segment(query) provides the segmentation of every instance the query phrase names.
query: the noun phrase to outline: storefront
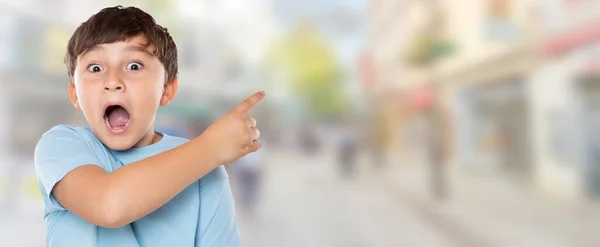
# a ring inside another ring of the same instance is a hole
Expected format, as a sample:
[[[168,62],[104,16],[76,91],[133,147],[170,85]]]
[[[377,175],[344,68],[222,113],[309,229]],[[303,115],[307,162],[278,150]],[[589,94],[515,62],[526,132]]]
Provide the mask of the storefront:
[[[560,197],[577,198],[600,198],[600,137],[597,133],[600,126],[600,81],[598,71],[600,64],[600,1],[577,1],[547,0],[540,5],[542,12],[541,32],[543,36],[539,44],[538,54],[540,58],[540,64],[531,80],[531,90],[534,100],[532,109],[534,113],[534,137],[535,155],[539,172],[538,180],[541,188],[550,194]]]
[[[460,166],[466,173],[487,174],[496,174],[523,185],[528,186],[534,181],[535,171],[532,147],[532,136],[531,102],[529,88],[529,76],[532,71],[532,59],[525,46],[515,46],[510,49],[473,63],[469,66],[458,67],[451,71],[445,72],[444,79],[446,83],[446,97],[451,109],[453,124],[453,162]]]
[[[583,145],[583,151],[585,163],[583,170],[584,174],[583,181],[585,189],[587,195],[594,197],[600,197],[600,110],[600,73],[591,71],[581,75],[576,83],[577,93],[581,96],[580,101],[582,116],[582,130],[584,134]]]
[[[550,193],[570,197],[600,197],[600,136],[597,132],[600,128],[600,62],[600,40],[580,43],[565,51],[548,56],[546,58],[532,79],[532,89],[537,97],[534,107],[536,122],[536,142],[539,167],[541,171],[539,179],[542,187]],[[548,55],[546,49],[544,54]]]
[[[462,164],[473,170],[493,172],[500,172],[511,175],[523,182],[528,182],[532,173],[532,163],[530,149],[530,125],[528,109],[527,87],[526,80],[520,76],[515,76],[464,88],[459,93],[458,105],[461,109],[460,120],[463,124],[460,126],[461,140],[458,146],[461,151],[463,161]]]

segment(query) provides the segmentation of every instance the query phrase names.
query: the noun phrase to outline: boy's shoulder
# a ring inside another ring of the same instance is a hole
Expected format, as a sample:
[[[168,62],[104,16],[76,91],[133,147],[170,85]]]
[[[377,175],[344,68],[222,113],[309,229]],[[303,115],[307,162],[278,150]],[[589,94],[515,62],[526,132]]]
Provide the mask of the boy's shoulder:
[[[60,124],[54,126],[44,133],[42,135],[41,139],[48,138],[74,138],[81,139],[85,141],[89,141],[98,140],[93,133],[89,127],[81,126],[72,126],[64,124]]]
[[[44,133],[41,137],[40,141],[44,139],[56,139],[56,138],[80,141],[90,145],[94,146],[102,142],[97,138],[89,127],[85,126],[74,126],[63,124],[59,124],[54,126]]]
[[[54,126],[44,133],[55,132],[57,131],[60,132],[64,131],[69,132],[90,132],[92,131],[88,128],[90,127],[78,126],[73,126],[65,124],[59,124]]]
[[[77,146],[88,146],[91,150],[98,151],[104,151],[105,148],[101,141],[95,136],[89,127],[85,126],[72,126],[64,124],[60,124],[54,126],[47,131],[43,133],[41,137],[38,142],[37,146],[56,146],[52,150],[56,148],[67,148]]]

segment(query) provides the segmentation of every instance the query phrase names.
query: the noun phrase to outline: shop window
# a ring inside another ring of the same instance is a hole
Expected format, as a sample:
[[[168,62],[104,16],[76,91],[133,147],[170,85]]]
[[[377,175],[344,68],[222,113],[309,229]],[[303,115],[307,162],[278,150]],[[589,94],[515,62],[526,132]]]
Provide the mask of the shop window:
[[[483,22],[483,36],[485,40],[496,42],[501,41],[499,42],[511,41],[518,37],[517,27],[511,17],[513,8],[511,0],[487,0],[485,5],[486,11],[486,16]]]
[[[509,18],[509,16],[511,4],[509,0],[487,0],[486,4],[487,12],[489,19],[498,20],[505,20]]]

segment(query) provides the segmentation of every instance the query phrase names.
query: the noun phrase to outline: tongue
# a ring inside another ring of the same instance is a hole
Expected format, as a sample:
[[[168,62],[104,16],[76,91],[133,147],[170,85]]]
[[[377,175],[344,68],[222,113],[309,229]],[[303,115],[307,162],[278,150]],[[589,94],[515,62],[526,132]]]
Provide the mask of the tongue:
[[[128,112],[123,108],[122,107],[118,107],[118,108],[113,110],[108,116],[108,120],[111,126],[111,127],[115,128],[118,127],[122,127],[126,125],[130,118],[130,116]]]

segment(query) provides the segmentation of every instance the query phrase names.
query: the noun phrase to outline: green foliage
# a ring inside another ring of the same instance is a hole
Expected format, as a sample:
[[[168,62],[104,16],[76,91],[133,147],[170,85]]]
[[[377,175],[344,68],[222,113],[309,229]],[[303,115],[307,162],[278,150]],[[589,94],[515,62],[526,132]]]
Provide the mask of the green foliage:
[[[288,84],[293,93],[295,92],[305,108],[314,117],[332,117],[340,114],[344,106],[347,99],[343,89],[343,84],[344,76],[334,50],[319,34],[317,30],[312,26],[304,24],[292,31],[289,35],[284,37],[276,43],[270,53],[269,62],[274,68],[282,70],[286,76]]]

